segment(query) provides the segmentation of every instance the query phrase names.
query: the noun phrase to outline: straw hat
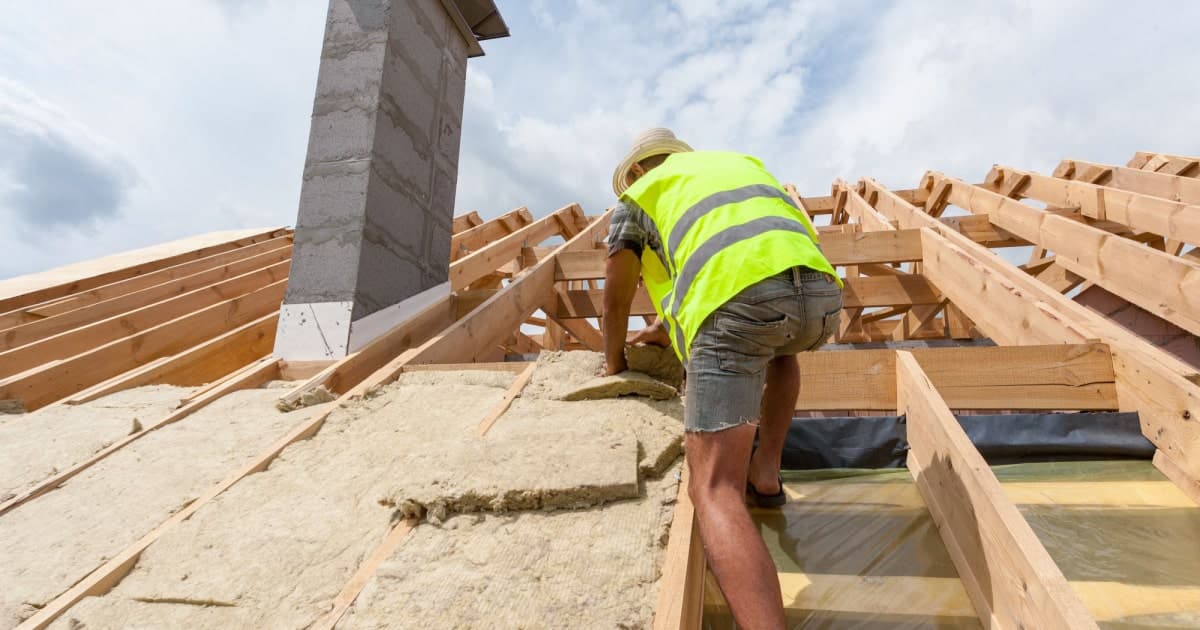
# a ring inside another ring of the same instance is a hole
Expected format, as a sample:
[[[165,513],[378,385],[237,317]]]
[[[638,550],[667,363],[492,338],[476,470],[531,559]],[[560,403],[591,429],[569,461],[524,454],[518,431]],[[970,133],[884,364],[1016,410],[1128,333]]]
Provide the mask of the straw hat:
[[[613,179],[613,190],[619,197],[631,184],[628,178],[633,165],[642,160],[657,155],[693,151],[691,146],[677,138],[671,130],[666,128],[653,128],[642,132],[635,138],[632,148],[620,162],[614,172]]]

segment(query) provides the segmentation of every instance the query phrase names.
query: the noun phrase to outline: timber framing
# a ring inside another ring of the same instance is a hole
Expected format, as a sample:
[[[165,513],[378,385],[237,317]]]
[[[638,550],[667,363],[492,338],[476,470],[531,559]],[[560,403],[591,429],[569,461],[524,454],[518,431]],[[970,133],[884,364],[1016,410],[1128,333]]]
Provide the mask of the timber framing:
[[[1125,167],[1064,159],[1050,176],[998,165],[977,184],[929,171],[914,188],[891,190],[873,179],[835,180],[828,196],[803,197],[790,184],[785,190],[817,224],[823,251],[845,279],[843,311],[834,339],[843,349],[802,354],[797,412],[893,412],[905,415],[911,442],[909,470],[959,573],[971,607],[986,627],[1096,628],[1095,596],[1064,577],[954,418],[958,411],[1137,411],[1159,470],[1193,499],[1200,500],[1200,370],[1192,363],[1075,300],[1080,285],[1099,287],[1195,336],[1200,327],[1200,159],[1139,151]],[[330,411],[412,370],[507,369],[518,376],[500,404],[478,422],[475,438],[486,436],[532,376],[531,354],[544,350],[601,348],[607,229],[612,210],[593,216],[573,203],[540,217],[522,207],[485,221],[476,211],[454,218],[449,267],[451,292],[340,361],[286,364],[270,355],[291,252],[291,232],[275,230],[0,300],[0,403],[30,411],[52,404],[84,404],[127,388],[153,384],[198,386],[175,410],[0,505],[0,515],[53,491],[87,468],[150,432],[175,423],[230,392],[282,378],[302,380],[280,397],[280,408],[296,409],[295,422],[273,444],[106,561],[20,627],[44,628],[85,596],[103,593],[121,580],[146,548],[240,480],[262,470],[289,445],[318,433]],[[685,465],[659,582],[654,628],[698,629],[705,609],[705,562],[687,489]],[[315,627],[333,627],[382,564],[419,524],[399,520],[365,559]],[[630,315],[649,320],[656,312],[642,290]],[[1016,247],[1033,248],[1029,261],[1012,259]],[[953,343],[973,339],[972,347],[919,347]],[[880,584],[853,585],[866,597]],[[783,575],[785,584],[801,584],[801,577]]]

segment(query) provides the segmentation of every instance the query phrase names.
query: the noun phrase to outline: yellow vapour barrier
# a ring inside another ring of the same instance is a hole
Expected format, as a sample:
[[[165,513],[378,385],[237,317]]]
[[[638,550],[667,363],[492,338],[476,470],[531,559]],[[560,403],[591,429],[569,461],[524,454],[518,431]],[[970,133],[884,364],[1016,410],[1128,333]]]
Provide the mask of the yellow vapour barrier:
[[[751,510],[779,572],[787,618],[792,628],[980,628],[975,611],[907,469],[873,471],[831,470],[784,473],[790,503],[782,510]],[[1146,461],[1017,464],[993,467],[1003,486],[1103,629],[1200,627],[1200,509]],[[704,628],[711,630],[736,628],[711,573],[706,578]]]

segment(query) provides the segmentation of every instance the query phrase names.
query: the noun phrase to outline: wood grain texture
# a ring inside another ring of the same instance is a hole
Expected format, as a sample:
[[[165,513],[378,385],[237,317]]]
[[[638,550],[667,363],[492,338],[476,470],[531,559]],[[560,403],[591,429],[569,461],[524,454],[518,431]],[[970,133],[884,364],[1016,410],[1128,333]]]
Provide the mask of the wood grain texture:
[[[1015,505],[1009,500],[996,477],[970,441],[912,353],[897,352],[897,395],[900,413],[906,415],[910,449],[908,465],[983,625],[990,628],[1049,628],[1092,629],[1099,628]]]

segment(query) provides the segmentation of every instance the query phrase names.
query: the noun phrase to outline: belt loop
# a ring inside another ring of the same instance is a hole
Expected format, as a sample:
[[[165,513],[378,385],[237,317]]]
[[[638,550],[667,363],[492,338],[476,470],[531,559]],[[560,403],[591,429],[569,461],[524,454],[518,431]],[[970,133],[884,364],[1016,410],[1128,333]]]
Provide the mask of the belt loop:
[[[801,273],[802,275],[801,267],[795,266],[791,268],[793,283],[795,288],[800,289],[802,286],[802,282]]]

